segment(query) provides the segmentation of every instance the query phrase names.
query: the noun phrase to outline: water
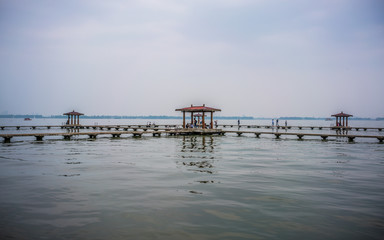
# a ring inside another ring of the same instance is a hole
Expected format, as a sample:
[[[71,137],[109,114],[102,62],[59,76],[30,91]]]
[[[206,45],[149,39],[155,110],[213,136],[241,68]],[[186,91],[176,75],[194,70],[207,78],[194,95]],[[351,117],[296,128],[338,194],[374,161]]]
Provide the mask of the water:
[[[107,136],[92,140],[82,136],[68,142],[58,137],[46,138],[41,143],[31,139],[15,138],[9,143],[0,143],[0,239],[7,239],[381,239],[384,234],[384,145],[365,139],[350,143],[342,139],[330,140],[325,142],[318,139],[299,141],[294,138],[276,140],[268,136],[257,138],[251,135],[238,136],[228,134],[224,136],[153,137],[149,135],[141,138],[123,137],[115,140]],[[132,124],[122,120],[107,120],[114,124]],[[28,124],[43,125],[45,120],[34,120]],[[309,124],[306,120],[303,125],[317,125],[324,122]],[[364,126],[380,122],[366,122]],[[41,130],[18,130],[20,132]],[[56,128],[48,131],[61,131]],[[368,134],[381,134],[376,131]]]

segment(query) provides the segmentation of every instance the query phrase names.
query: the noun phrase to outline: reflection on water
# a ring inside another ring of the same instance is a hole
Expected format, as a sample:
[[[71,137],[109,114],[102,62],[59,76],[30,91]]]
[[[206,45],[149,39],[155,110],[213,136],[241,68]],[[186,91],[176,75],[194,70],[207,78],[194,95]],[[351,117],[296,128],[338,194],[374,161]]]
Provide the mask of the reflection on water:
[[[190,171],[200,172],[204,173],[213,174],[214,168],[214,137],[210,136],[182,136],[182,146],[180,152],[180,157],[183,161],[178,161],[178,164],[182,164],[184,166]],[[205,181],[198,181],[204,183],[212,182],[214,181],[209,181],[203,180]]]

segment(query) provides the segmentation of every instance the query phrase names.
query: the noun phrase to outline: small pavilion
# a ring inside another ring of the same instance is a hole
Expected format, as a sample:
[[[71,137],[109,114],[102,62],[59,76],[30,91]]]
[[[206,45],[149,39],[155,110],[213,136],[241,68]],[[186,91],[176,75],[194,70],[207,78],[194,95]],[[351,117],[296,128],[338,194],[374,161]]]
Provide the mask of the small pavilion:
[[[205,113],[209,111],[211,119],[210,123],[210,127],[212,130],[213,126],[213,113],[217,111],[221,111],[221,109],[212,108],[210,107],[206,107],[205,104],[202,106],[194,106],[192,105],[189,107],[178,109],[174,110],[183,112],[183,128],[186,128],[186,122],[185,118],[186,112],[190,112],[191,114],[191,125],[193,125],[194,119],[194,114],[197,113],[201,113],[202,121],[202,127],[204,128],[206,127],[205,120]]]
[[[85,115],[83,113],[75,112],[74,110],[71,112],[65,113],[62,115],[67,115],[68,117],[68,119],[66,125],[80,125],[79,123],[79,119],[81,115]]]
[[[336,117],[336,126],[341,127],[348,127],[348,119],[349,117],[353,117],[353,115],[347,114],[342,112],[337,114],[331,115],[332,117]]]

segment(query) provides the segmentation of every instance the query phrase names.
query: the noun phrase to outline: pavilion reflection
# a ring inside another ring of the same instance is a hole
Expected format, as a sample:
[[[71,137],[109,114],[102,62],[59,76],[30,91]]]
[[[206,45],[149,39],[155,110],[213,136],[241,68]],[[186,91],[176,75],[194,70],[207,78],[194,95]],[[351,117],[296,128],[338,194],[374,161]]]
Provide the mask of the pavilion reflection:
[[[215,156],[214,157],[215,151],[215,144],[214,137],[210,136],[183,136],[181,143],[181,147],[179,155],[181,159],[177,163],[179,166],[184,167],[189,171],[200,172],[212,174],[213,173]]]

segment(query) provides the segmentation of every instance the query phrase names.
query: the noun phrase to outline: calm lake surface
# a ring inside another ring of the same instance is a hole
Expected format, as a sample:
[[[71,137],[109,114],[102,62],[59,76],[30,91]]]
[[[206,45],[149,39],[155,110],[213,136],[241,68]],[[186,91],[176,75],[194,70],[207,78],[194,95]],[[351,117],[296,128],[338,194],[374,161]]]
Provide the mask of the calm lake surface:
[[[348,143],[346,139],[331,139],[325,142],[313,137],[300,141],[294,137],[275,139],[271,136],[242,135],[228,134],[224,136],[169,136],[153,137],[149,135],[138,138],[127,136],[115,139],[107,135],[92,139],[82,136],[69,141],[63,140],[59,137],[46,138],[42,141],[36,141],[32,138],[12,138],[11,143],[0,143],[0,239],[218,239],[382,239],[384,232],[384,144],[379,144],[376,139],[358,139],[353,143]],[[0,125],[37,125],[60,124],[66,120],[48,119],[36,119],[26,122],[19,119],[0,119]],[[142,124],[152,120],[88,120],[80,120],[84,124]],[[318,121],[290,121],[291,125],[314,126],[328,126],[334,122]],[[383,127],[383,121],[350,121],[351,126]],[[65,131],[60,129],[23,130],[7,129],[0,133],[45,132]],[[242,121],[242,124],[270,124],[270,121]],[[180,120],[155,120],[156,124],[169,123],[180,123]],[[374,135],[384,135],[376,130],[356,133]],[[219,124],[237,124],[237,121],[219,121]],[[322,130],[325,134],[331,130]]]

